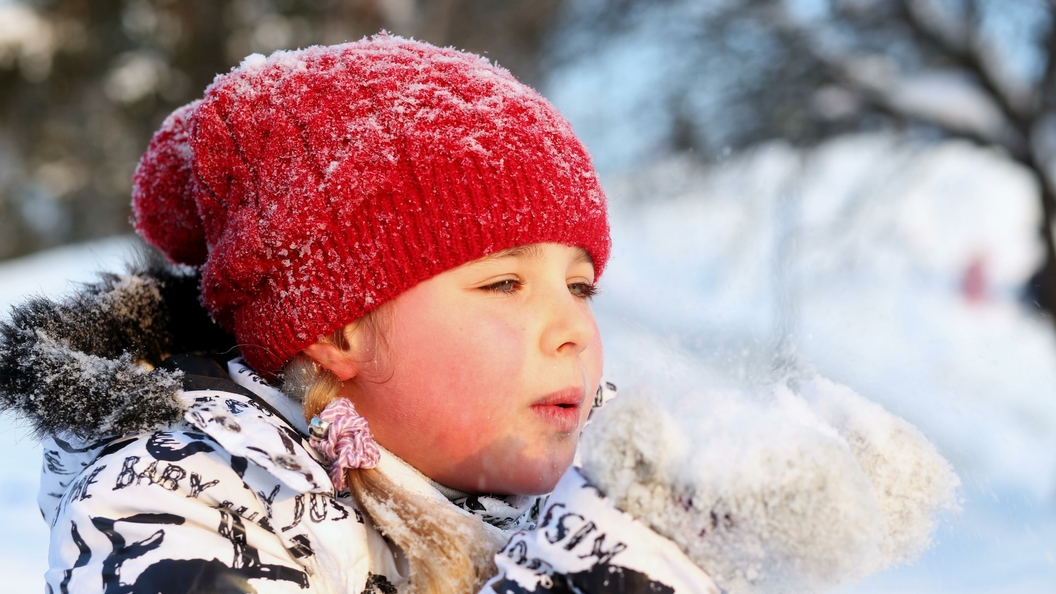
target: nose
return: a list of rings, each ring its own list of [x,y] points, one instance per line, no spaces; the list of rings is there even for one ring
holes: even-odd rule
[[[575,356],[584,351],[596,335],[596,325],[593,314],[588,304],[569,293],[567,287],[562,286],[560,291],[554,291],[552,296],[543,306],[546,325],[541,336],[543,351],[547,353]]]

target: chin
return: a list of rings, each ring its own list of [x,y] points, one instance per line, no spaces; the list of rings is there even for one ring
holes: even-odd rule
[[[492,492],[514,495],[543,495],[551,492],[572,463],[573,456],[571,455],[559,460],[543,461],[522,464],[516,476],[507,477],[502,482],[501,489],[496,489]]]
[[[446,466],[439,475],[431,477],[444,485],[469,493],[503,495],[540,495],[550,493],[563,475],[572,464],[575,454],[575,442],[564,441],[544,447],[511,448],[499,455],[486,456],[460,466]]]

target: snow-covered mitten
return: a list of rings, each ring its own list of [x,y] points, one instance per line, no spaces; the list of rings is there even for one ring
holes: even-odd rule
[[[691,394],[669,401],[622,397],[600,412],[584,434],[582,445],[582,474],[618,507],[673,541],[724,590],[732,593],[813,592],[843,581],[859,578],[892,562],[908,559],[927,546],[935,511],[952,505],[956,479],[946,462],[912,426],[829,381],[805,383],[810,403],[784,386],[776,386],[766,398],[750,398],[738,392]]]
[[[834,428],[847,443],[853,456],[872,484],[883,522],[879,556],[875,569],[881,569],[894,564],[912,561],[928,547],[935,524],[935,511],[940,510],[956,510],[958,506],[954,493],[960,482],[949,463],[916,427],[856,393],[848,387],[818,377],[802,383],[797,391],[820,419]]]

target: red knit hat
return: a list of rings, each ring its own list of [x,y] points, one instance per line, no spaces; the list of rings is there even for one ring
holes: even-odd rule
[[[586,248],[600,276],[611,250],[605,200],[589,156],[564,118],[542,96],[479,56],[381,34],[355,43],[248,57],[238,68],[217,77],[202,99],[174,111],[153,138],[132,180],[135,230],[175,262],[202,267],[202,299],[214,318],[236,337],[249,364],[262,373],[274,374],[301,349],[438,273],[503,249],[542,241]]]

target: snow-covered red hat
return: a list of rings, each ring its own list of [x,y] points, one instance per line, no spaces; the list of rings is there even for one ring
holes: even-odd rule
[[[512,246],[549,242],[580,246],[590,253],[599,276],[609,256],[610,242],[605,199],[589,156],[567,122],[547,100],[502,69],[475,55],[383,34],[353,43],[250,56],[238,67],[214,80],[202,99],[176,110],[155,134],[132,180],[135,229],[174,262],[202,267],[202,299],[216,321],[235,335],[250,366],[272,375],[300,350],[435,274]]]

